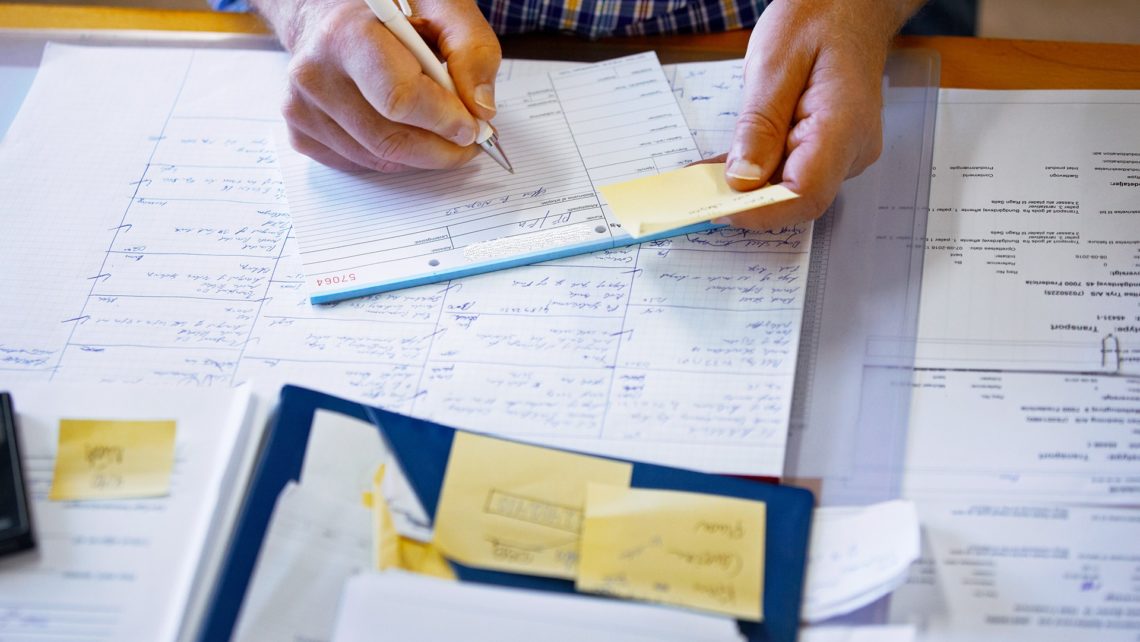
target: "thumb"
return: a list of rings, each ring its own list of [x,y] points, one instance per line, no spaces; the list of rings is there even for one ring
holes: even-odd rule
[[[728,183],[733,189],[744,191],[758,188],[768,181],[782,161],[788,133],[801,95],[804,90],[811,70],[812,58],[810,53],[797,51],[797,46],[758,28],[753,33],[745,66],[744,101],[738,117],[730,150],[727,156],[726,177]]]
[[[449,72],[455,84],[460,98],[471,113],[486,121],[494,117],[496,110],[494,87],[502,56],[499,40],[475,4],[470,0],[423,0],[415,3],[417,15],[427,21],[421,27],[434,36],[439,52],[447,63]]]

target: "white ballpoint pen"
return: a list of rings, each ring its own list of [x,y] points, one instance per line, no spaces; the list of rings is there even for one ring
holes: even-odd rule
[[[414,56],[427,76],[458,97],[457,89],[452,79],[444,66],[416,31],[400,8],[391,0],[365,0],[375,15],[388,29]],[[501,166],[513,174],[513,168],[498,142],[497,132],[487,121],[476,118],[479,130],[475,142]]]

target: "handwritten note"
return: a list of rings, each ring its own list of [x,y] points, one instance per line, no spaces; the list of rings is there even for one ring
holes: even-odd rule
[[[170,479],[174,461],[175,421],[133,421],[60,419],[58,452],[55,464],[53,481],[49,497],[55,501],[148,497],[169,495]]]
[[[455,436],[436,515],[435,542],[446,556],[469,565],[535,575],[574,578],[578,563],[578,547],[587,483],[594,482],[620,487],[628,486],[632,472],[630,464],[521,444],[460,432]]]
[[[796,198],[797,194],[780,185],[769,185],[753,191],[738,192],[729,187],[724,177],[724,163],[711,163],[691,166],[659,174],[603,186],[599,188],[612,210],[629,234],[638,237],[679,228]]]
[[[579,571],[576,585],[579,590],[712,611],[754,621],[763,619],[762,608],[766,514],[764,502],[704,494],[589,484],[582,532]]]

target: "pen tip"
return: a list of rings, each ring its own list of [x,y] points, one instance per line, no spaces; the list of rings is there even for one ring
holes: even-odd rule
[[[483,150],[489,154],[502,168],[506,169],[509,173],[514,174],[513,166],[503,150],[496,137],[493,136],[480,144]]]

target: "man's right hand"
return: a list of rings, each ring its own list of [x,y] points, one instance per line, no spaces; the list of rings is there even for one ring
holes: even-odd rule
[[[414,24],[427,43],[441,54],[461,96],[457,97],[427,77],[414,57],[381,23],[362,0],[254,0],[259,11],[272,24],[283,45],[290,51],[289,84],[283,110],[294,149],[322,163],[337,168],[395,172],[410,168],[439,169],[461,166],[477,154],[475,116],[488,121],[495,115],[494,82],[502,56],[498,40],[472,0],[422,0],[414,3]]]

